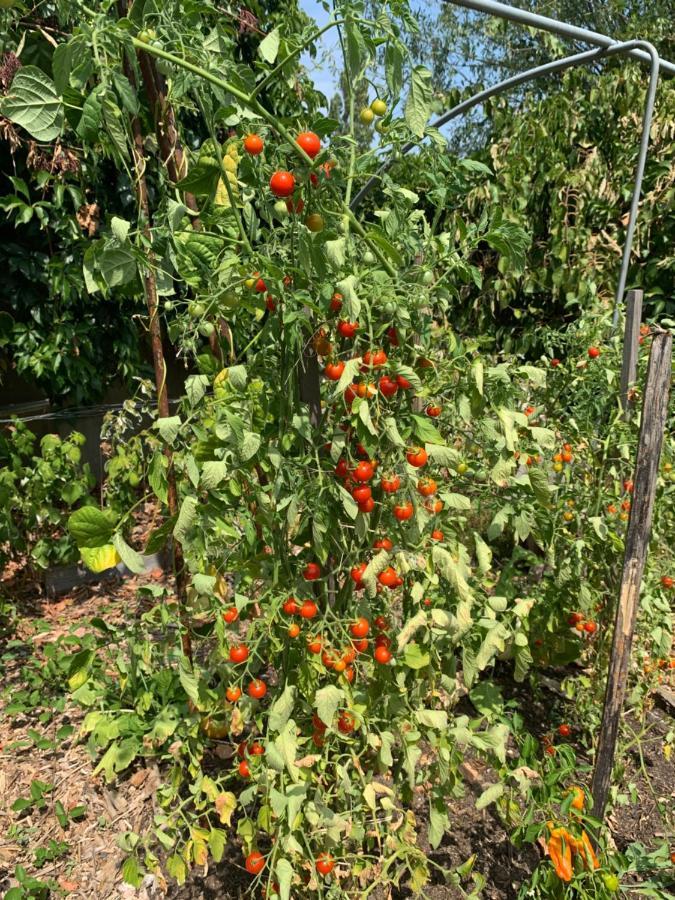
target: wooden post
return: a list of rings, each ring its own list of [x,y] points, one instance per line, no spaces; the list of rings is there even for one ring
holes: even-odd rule
[[[610,787],[620,719],[626,691],[628,670],[639,600],[640,587],[648,550],[659,462],[667,416],[672,367],[672,334],[659,330],[654,332],[642,408],[642,415],[635,468],[633,501],[626,536],[623,570],[616,614],[602,721],[599,734],[592,784],[593,807],[592,814],[598,821],[602,819]]]
[[[632,403],[630,388],[635,384],[637,372],[637,364],[639,345],[639,332],[642,313],[643,290],[629,290],[626,296],[626,315],[623,350],[623,358],[620,385],[620,399],[625,421],[629,421]]]

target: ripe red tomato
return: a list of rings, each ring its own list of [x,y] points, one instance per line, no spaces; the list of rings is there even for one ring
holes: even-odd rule
[[[362,371],[365,371],[370,368],[383,367],[387,362],[387,356],[383,349],[378,349],[374,351],[368,350],[363,356],[363,362]]]
[[[234,622],[238,619],[238,612],[236,607],[229,607],[223,614],[223,618],[226,623],[230,624]]]
[[[316,865],[317,871],[323,876],[329,875],[332,871],[335,864],[332,856],[327,853],[321,853],[317,858]]]
[[[432,531],[431,536],[432,539],[438,541],[442,541],[444,538],[444,532],[438,529],[436,529]]]
[[[302,604],[299,611],[301,617],[307,619],[311,619],[315,617],[318,613],[318,608],[315,602],[310,600],[305,600]]]
[[[388,648],[384,646],[377,646],[374,652],[374,658],[377,663],[384,665],[390,662],[392,655]]]
[[[571,626],[575,626],[579,622],[583,621],[584,615],[578,612],[574,612],[569,615],[568,620],[568,624]]]
[[[282,608],[284,612],[288,615],[294,615],[298,613],[299,609],[296,599],[293,597],[289,597],[284,603]]]
[[[572,453],[568,451],[564,451],[561,455],[562,459],[563,462],[568,463],[568,464],[572,462],[573,458],[573,454]]]
[[[384,397],[389,398],[393,397],[398,391],[398,385],[396,381],[388,376],[385,375],[379,379],[378,385],[381,393]]]
[[[358,508],[361,513],[368,514],[372,513],[375,507],[375,502],[372,497],[358,504]]]
[[[245,863],[246,870],[251,874],[257,875],[262,871],[265,866],[265,859],[262,854],[256,851],[252,851],[247,857]]]
[[[556,368],[561,364],[560,360],[556,358],[552,358],[550,362],[551,367]]]
[[[301,197],[294,201],[292,197],[286,200],[286,208],[290,214],[300,214],[304,209],[304,202]]]
[[[240,761],[238,767],[239,775],[243,778],[249,778],[251,773],[250,774],[250,769],[249,764],[247,760],[244,759]]]
[[[444,503],[439,499],[432,502],[428,500],[425,504],[425,508],[430,512],[434,514],[438,514],[442,511],[444,507]]]
[[[267,685],[260,679],[254,679],[249,683],[247,691],[250,697],[254,699],[262,699],[267,692]]]
[[[391,639],[387,635],[383,633],[379,633],[375,639],[375,646],[378,647],[382,646],[388,649],[391,647]]]
[[[621,509],[626,512],[630,510],[631,506],[631,501],[629,500],[623,500],[621,504]]]
[[[244,662],[248,659],[249,651],[246,645],[240,644],[231,646],[229,652],[229,658],[232,663],[239,664]]]
[[[339,312],[342,307],[343,299],[342,295],[338,291],[332,295],[330,302],[329,307],[332,312]]]
[[[335,476],[342,479],[346,478],[349,473],[349,469],[347,461],[341,458],[335,468]]]
[[[309,652],[315,655],[321,654],[322,646],[322,638],[318,636],[308,638],[307,643],[307,648]]]
[[[362,461],[357,464],[352,473],[353,478],[357,481],[364,483],[371,480],[375,471],[372,462],[368,461]]]
[[[226,691],[226,698],[229,702],[233,703],[237,702],[241,695],[241,689],[237,686],[229,686]]]
[[[265,301],[266,308],[272,313],[276,311],[276,301],[272,296],[268,294]]]
[[[313,159],[317,156],[321,149],[321,142],[319,137],[314,132],[308,131],[299,134],[296,139],[297,144],[309,157]]]
[[[661,584],[664,588],[669,589],[673,588],[674,580],[671,576],[665,575],[661,579]]]
[[[430,417],[435,418],[440,416],[442,411],[442,407],[436,404],[431,404],[426,407],[426,414]]]
[[[356,390],[356,385],[351,383],[346,389],[343,396],[346,404],[350,408],[352,404],[357,395]]]
[[[407,390],[412,388],[412,383],[408,379],[401,375],[397,375],[396,380],[398,387],[402,390]]]
[[[295,179],[292,173],[285,171],[277,171],[270,177],[270,188],[272,192],[276,197],[283,198],[289,197],[293,194],[295,187]]]
[[[294,638],[298,637],[301,631],[300,626],[296,623],[292,623],[288,628],[287,633],[290,638]]]
[[[259,155],[262,151],[264,147],[263,139],[258,134],[249,134],[244,138],[243,145],[245,152],[253,156]]]
[[[364,561],[357,566],[351,569],[350,575],[352,579],[357,585],[361,583],[362,577],[367,565]]]
[[[391,494],[396,493],[399,489],[401,484],[401,480],[399,476],[394,474],[395,475],[383,475],[380,483],[383,491]]]
[[[623,488],[625,492],[629,493],[633,493],[634,489],[634,482],[630,479],[626,479],[623,483]]]
[[[325,740],[323,734],[315,731],[312,735],[312,741],[315,746],[320,749],[324,746]]]
[[[362,653],[367,650],[369,645],[369,640],[365,639],[354,640],[352,643],[354,648],[358,653]]]
[[[436,493],[437,489],[437,484],[433,478],[422,478],[418,483],[417,490],[420,495],[424,497],[429,497]]]
[[[556,752],[556,748],[552,745],[551,746],[550,744],[545,747],[545,751],[548,755],[553,756],[554,756]]]
[[[596,632],[597,626],[595,622],[588,621],[584,625],[584,629],[587,633],[592,634]]]
[[[254,288],[257,293],[264,293],[268,290],[266,284],[262,278],[258,278],[255,283]]]
[[[414,467],[418,468],[424,465],[428,459],[428,452],[422,447],[412,447],[407,451],[406,456],[408,463]]]
[[[592,359],[598,358],[599,357],[601,353],[600,349],[594,346],[591,346],[588,350],[588,356]]]
[[[558,728],[558,732],[560,736],[564,737],[568,737],[571,733],[571,727],[567,724],[561,724]]]
[[[399,340],[396,328],[392,326],[392,327],[388,328],[386,332],[388,339],[392,346],[399,346]]]
[[[258,742],[254,741],[253,743],[249,745],[248,750],[249,755],[254,756],[260,756],[264,755],[264,747]]]
[[[388,567],[377,576],[378,582],[383,586],[391,588],[395,587],[398,579],[398,575],[392,567]]]
[[[327,363],[324,369],[324,373],[329,380],[338,381],[345,369],[345,363],[342,361],[333,362]]]
[[[365,638],[369,632],[370,628],[368,620],[364,617],[360,617],[350,627],[350,631],[353,637],[360,639]]]
[[[350,712],[344,711],[340,713],[337,724],[340,731],[344,734],[348,734],[354,731],[356,723],[356,717]]]
[[[325,732],[327,727],[323,720],[319,717],[317,713],[313,713],[312,718],[312,723],[315,730],[321,732]]]
[[[389,627],[389,623],[385,617],[379,614],[374,621],[374,624],[378,631],[386,631]]]
[[[304,579],[310,581],[319,579],[321,576],[321,569],[318,563],[312,562],[307,564],[303,570],[303,575]]]
[[[390,552],[393,547],[393,542],[389,539],[385,537],[376,540],[373,545],[374,549],[382,549]]]
[[[395,505],[393,511],[395,518],[400,521],[404,521],[410,519],[414,512],[413,504],[409,500],[404,503]]]
[[[357,503],[359,504],[363,503],[371,498],[372,494],[371,488],[365,484],[358,484],[352,491],[352,496]]]
[[[358,321],[350,322],[352,321],[343,320],[338,323],[337,330],[340,335],[345,338],[352,339],[354,338],[360,326]]]
[[[356,385],[356,392],[357,396],[363,399],[368,398],[375,396],[376,392],[376,386],[372,381],[367,383],[361,383]]]

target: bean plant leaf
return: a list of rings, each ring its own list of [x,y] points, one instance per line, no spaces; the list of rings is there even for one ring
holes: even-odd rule
[[[120,557],[125,566],[134,574],[143,574],[145,571],[145,565],[142,555],[128,545],[121,534],[118,531],[114,536],[112,542]]]
[[[6,96],[0,100],[0,113],[14,123],[22,127],[38,141],[51,142],[61,134],[64,120],[62,103],[53,81],[40,69],[34,66],[24,66],[18,70]]]
[[[411,85],[405,108],[405,120],[407,125],[416,136],[422,137],[431,112],[432,94],[432,74],[425,66],[417,66],[412,70]]]
[[[115,530],[116,516],[109,510],[104,511],[94,506],[85,506],[74,512],[68,519],[68,528],[78,547],[100,547],[109,543]]]

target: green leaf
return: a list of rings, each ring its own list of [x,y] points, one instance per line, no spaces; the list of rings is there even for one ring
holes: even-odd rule
[[[68,685],[70,690],[73,691],[79,688],[87,681],[95,656],[95,651],[85,649],[74,654],[70,659],[68,670]]]
[[[336,290],[343,295],[345,306],[345,312],[348,318],[352,320],[358,319],[361,309],[361,302],[356,293],[357,279],[355,275],[350,275],[336,283]]]
[[[296,689],[293,685],[287,685],[282,693],[271,707],[269,715],[268,726],[271,731],[281,731],[289,720],[292,714],[294,705]]]
[[[439,730],[443,730],[447,729],[448,723],[448,719],[447,712],[440,710],[436,710],[420,709],[415,712],[415,716],[420,725],[430,728]]]
[[[447,493],[443,492],[440,496],[441,498],[449,509],[463,510],[467,510],[471,509],[471,502],[469,498],[464,495],[457,493]]]
[[[223,858],[227,841],[227,833],[222,829],[211,828],[209,835],[208,842],[211,855],[216,863],[219,863]]]
[[[400,93],[403,81],[403,55],[401,49],[393,40],[388,40],[386,46],[384,63],[387,86],[391,95],[397,97]]]
[[[51,142],[61,134],[63,126],[63,110],[61,101],[53,81],[41,70],[34,66],[23,66],[17,72],[5,97],[0,100],[0,113],[17,125],[21,126],[38,141]]]
[[[416,670],[424,668],[430,664],[430,655],[427,651],[423,651],[417,643],[411,643],[406,646],[403,657],[404,664],[409,668]]]
[[[195,521],[197,516],[198,501],[196,497],[192,496],[186,496],[181,505],[173,532],[176,539],[183,543],[189,530]]]
[[[165,442],[170,446],[172,445],[179,432],[181,424],[181,420],[179,416],[159,417],[154,423],[154,427],[159,431],[160,435]]]
[[[293,869],[291,864],[286,858],[279,858],[275,865],[275,871],[279,885],[279,892],[281,900],[290,900],[290,892],[293,874]]]
[[[259,434],[248,431],[245,431],[242,439],[238,447],[239,456],[242,462],[245,462],[252,458],[257,452],[261,444],[261,438]]]
[[[531,467],[528,471],[529,480],[533,493],[540,504],[547,507],[550,503],[550,489],[546,472],[541,468],[535,467]]]
[[[167,872],[171,877],[175,878],[178,884],[181,885],[185,882],[188,872],[186,864],[182,857],[178,854],[173,854],[167,858],[166,865]]]
[[[115,567],[122,560],[113,544],[106,544],[99,547],[79,547],[82,560],[87,568],[94,573],[99,573]]]
[[[198,374],[189,376],[186,380],[185,385],[186,394],[189,403],[192,407],[196,406],[203,397],[209,384],[209,380],[208,375]]]
[[[121,533],[117,532],[113,537],[113,545],[119,554],[122,561],[131,572],[139,575],[145,573],[145,565],[142,555],[128,545],[124,539]]]
[[[318,690],[315,695],[315,705],[318,714],[322,721],[328,726],[332,725],[337,710],[339,706],[345,699],[344,691],[333,685],[329,685]]]
[[[432,423],[425,417],[417,415],[412,415],[415,433],[421,442],[436,445],[444,445],[445,441],[440,433]]]
[[[405,446],[405,442],[399,432],[396,420],[393,416],[385,417],[382,423],[384,432],[390,442],[396,446]]]
[[[137,266],[135,257],[130,250],[122,247],[106,247],[99,259],[99,270],[109,288],[119,287],[133,281],[137,274]]]
[[[271,30],[260,43],[258,47],[258,53],[261,58],[268,63],[274,63],[278,54],[280,43],[280,31],[278,26]]]
[[[350,19],[346,23],[344,29],[345,30],[346,62],[350,80],[355,81],[357,76],[359,75],[366,64],[368,59],[368,50],[364,37],[359,29],[358,25]]]
[[[135,856],[130,856],[124,861],[122,868],[122,877],[124,882],[131,885],[136,888],[141,886],[143,879],[140,869],[139,863]]]
[[[68,519],[68,528],[78,547],[100,547],[110,542],[116,523],[116,518],[113,512],[109,510],[104,511],[94,506],[85,506],[74,512]]]
[[[432,90],[432,74],[425,66],[416,66],[412,71],[410,91],[406,103],[404,116],[407,125],[417,137],[422,137],[431,112],[431,106],[433,97]]]
[[[360,356],[349,360],[345,363],[345,367],[339,380],[336,386],[336,393],[344,393],[347,387],[352,383],[359,372],[362,364],[362,360]]]
[[[324,250],[328,261],[332,268],[339,271],[345,265],[346,239],[342,237],[332,240],[327,240],[324,245]]]
[[[404,262],[403,258],[397,249],[390,242],[386,237],[382,230],[371,226],[366,233],[366,238],[376,245],[392,260],[399,266],[403,266]]]
[[[433,849],[437,849],[441,842],[445,833],[449,827],[449,817],[445,803],[438,800],[433,800],[430,804],[429,817],[429,824],[428,839],[430,844]]]
[[[213,490],[227,477],[229,468],[226,462],[217,460],[218,461],[208,461],[203,464],[201,475],[201,481],[202,487],[206,490]]]
[[[477,810],[482,810],[500,798],[504,794],[505,788],[503,783],[496,783],[485,789],[477,799],[475,805]]]

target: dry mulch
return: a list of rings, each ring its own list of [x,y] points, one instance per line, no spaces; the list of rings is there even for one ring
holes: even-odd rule
[[[141,834],[152,825],[154,795],[162,776],[156,767],[139,768],[112,787],[92,774],[94,766],[85,746],[77,743],[77,731],[84,713],[77,707],[66,704],[42,727],[31,716],[0,717],[0,893],[12,886],[14,866],[21,864],[36,878],[55,881],[63,895],[84,900],[119,898],[190,900],[229,900],[242,897],[251,880],[242,869],[241,851],[232,842],[222,863],[207,872],[193,872],[185,886],[168,885],[150,875],[138,890],[122,883],[121,867],[126,855],[117,845],[118,836],[130,830]],[[11,648],[0,642],[3,706],[10,700],[13,689],[22,687],[21,667],[30,653],[39,659],[47,644],[68,633],[85,633],[88,620],[97,615],[114,622],[142,611],[136,594],[140,585],[167,582],[161,569],[144,576],[79,586],[53,601],[46,598],[34,581],[17,568],[7,570],[0,580],[0,594],[10,597],[22,614]],[[450,819],[457,824],[435,852],[425,845],[425,804],[422,797],[414,810],[420,824],[420,844],[435,862],[450,870],[476,854],[476,869],[488,879],[482,896],[495,900],[512,900],[539,860],[537,847],[515,850],[492,808],[477,812],[474,799],[482,789],[485,775],[477,761],[467,761],[465,773],[469,786],[464,798],[450,802]],[[639,802],[616,806],[609,822],[618,849],[637,839],[650,846],[673,825],[675,786],[675,760],[667,760],[662,749],[675,720],[666,710],[655,708],[648,713],[649,730],[642,744],[643,753],[628,754],[622,785],[633,785]],[[16,798],[29,796],[31,782],[37,779],[54,785],[45,811],[17,814],[10,809]],[[36,869],[33,860],[34,848],[46,846],[50,839],[68,842],[67,854]],[[52,738],[65,723],[76,727],[74,732],[54,749],[37,749],[28,736],[29,728]],[[57,800],[67,809],[85,804],[87,815],[62,830],[53,810]],[[434,876],[424,892],[430,900],[453,900],[463,895]],[[388,896],[393,900],[411,896],[404,887]],[[662,814],[665,807],[670,821],[665,825]]]

